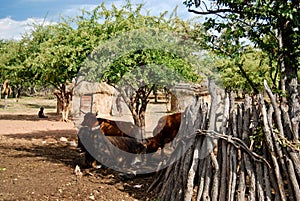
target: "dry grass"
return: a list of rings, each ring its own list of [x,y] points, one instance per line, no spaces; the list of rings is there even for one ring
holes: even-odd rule
[[[56,111],[56,99],[51,99],[37,96],[35,97],[22,97],[18,99],[13,98],[9,98],[8,101],[8,108],[4,109],[4,101],[3,97],[0,101],[0,114],[8,114],[6,113],[13,114],[37,114],[39,110],[39,109],[42,105],[45,109],[45,113],[55,113]]]

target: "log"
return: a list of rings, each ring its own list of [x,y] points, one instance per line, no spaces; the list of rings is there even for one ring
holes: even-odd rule
[[[232,201],[235,200],[235,196],[237,181],[237,160],[238,162],[237,154],[237,150],[235,150],[233,146],[228,145],[229,161],[229,169],[228,167],[229,175],[228,196],[228,201]],[[238,136],[237,131],[237,116],[235,111],[234,96],[234,92],[231,92],[230,95],[230,113],[229,122],[232,122],[228,125],[230,125],[232,131],[232,135],[233,137],[237,137]]]
[[[230,146],[231,152],[230,159],[229,163],[230,162],[229,168],[230,172],[229,177],[230,177],[229,182],[230,182],[228,186],[228,201],[232,201],[235,200],[235,196],[234,196],[236,191],[237,179],[237,160],[236,152],[232,146]]]
[[[238,180],[238,185],[236,199],[239,201],[245,201],[246,187],[245,171],[245,167],[243,159],[241,159],[240,164]]]
[[[266,197],[266,201],[271,201],[272,199],[272,193],[271,189],[270,176],[271,172],[270,171],[270,167],[268,167],[265,163],[263,166],[263,177],[265,193]],[[268,151],[266,145],[265,147],[265,142],[262,147],[262,151],[264,154],[263,153],[264,158],[267,158]]]
[[[274,172],[271,168],[270,173],[270,182],[271,180],[270,184],[271,183],[274,190],[274,198],[271,200],[274,201],[272,200],[277,201],[281,201],[281,196],[279,192],[280,192],[279,188],[278,187],[278,182],[276,181],[275,170]]]
[[[195,148],[194,150],[192,164],[188,174],[187,185],[185,194],[184,199],[186,201],[192,200],[194,186],[194,182],[196,173],[198,167],[199,157],[200,140],[198,137],[196,140]]]
[[[276,119],[279,132],[279,136],[282,138],[285,138],[285,134],[284,131],[285,129],[287,135],[291,138],[291,124],[290,119],[284,106],[281,110],[280,110],[276,103],[275,97],[269,87],[266,81],[264,81],[264,86],[266,90],[271,101],[272,105],[274,109]],[[283,158],[283,155],[281,147],[279,143],[279,139],[277,135],[271,130],[271,134],[275,145],[276,151],[280,165],[281,166],[284,179],[290,180],[289,174],[287,169],[287,165]],[[294,200],[294,196],[292,184],[289,180],[287,183],[288,187],[289,195],[290,200]],[[281,115],[282,115],[284,119],[283,118],[284,130],[282,124]]]
[[[300,163],[299,154],[300,152],[298,151],[299,152],[294,151],[290,151],[289,154],[291,159],[292,159],[294,166],[295,171],[297,174],[298,178],[300,178]]]
[[[256,168],[255,172],[257,176],[256,178],[256,182],[257,196],[258,200],[265,200],[264,190],[263,175],[263,166],[264,165],[256,163],[258,164],[256,164]]]
[[[212,171],[211,158],[209,157],[206,158],[207,161],[206,166],[205,177],[203,193],[202,200],[205,201],[209,201],[211,200],[210,193],[211,192],[210,189],[212,175]]]
[[[286,157],[288,169],[288,174],[289,172],[290,179],[294,192],[294,196],[295,200],[300,200],[300,191],[299,186],[296,175],[295,176],[295,172],[292,160]]]
[[[264,87],[271,101],[271,103],[274,109],[275,115],[276,120],[280,135],[283,136],[284,136],[284,132],[282,124],[280,111],[278,105],[277,107],[276,98],[273,94],[269,86],[268,85],[266,80],[264,80]],[[263,101],[263,99],[261,96],[261,101]]]
[[[226,199],[227,185],[229,185],[227,176],[228,168],[227,168],[229,163],[228,160],[227,148],[227,144],[224,140],[223,142],[222,140],[220,150],[222,164],[221,165],[221,175],[219,176],[221,180],[220,181],[220,191],[219,200],[221,201],[225,201]],[[229,97],[227,93],[225,95],[224,106],[224,110],[223,115],[224,113],[222,124],[221,132],[225,135],[228,129],[227,128],[229,117]]]
[[[252,98],[247,95],[246,94],[244,106],[245,104],[245,110],[243,118],[243,128],[242,139],[245,144],[249,146],[250,146],[249,138],[250,132],[250,125],[251,115],[250,117],[251,110],[251,106]],[[247,200],[251,201],[255,201],[255,183],[256,185],[255,178],[252,164],[249,157],[246,153],[243,153],[243,157],[245,165],[245,169],[248,176],[250,180],[248,195],[248,199]]]
[[[219,196],[219,179],[220,181],[219,166],[218,161],[214,153],[212,152],[211,151],[210,155],[212,163],[212,166],[214,170],[212,179],[211,194],[211,200],[213,201],[217,201]]]
[[[264,101],[262,95],[259,95],[260,108],[261,110],[263,121],[264,127],[263,125],[264,134],[266,139],[266,143],[270,153],[273,164],[273,168],[275,172],[276,179],[281,200],[283,201],[287,200],[285,193],[283,181],[277,159],[274,148],[272,140],[272,137],[271,130],[268,123],[268,118]]]
[[[202,198],[203,193],[204,189],[205,176],[206,168],[206,163],[207,163],[206,159],[204,159],[200,161],[201,166],[198,168],[199,172],[199,181],[198,188],[197,197],[196,201],[200,201]]]
[[[266,201],[272,201],[272,197],[271,186],[270,182],[269,169],[265,163],[263,166],[263,177],[264,185]]]

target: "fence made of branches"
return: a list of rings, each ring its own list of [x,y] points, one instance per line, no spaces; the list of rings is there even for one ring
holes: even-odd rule
[[[234,93],[227,93],[216,86],[214,82],[210,82],[209,89],[211,97],[211,103],[205,103],[199,99],[191,106],[187,108],[184,114],[179,132],[180,138],[173,154],[181,154],[182,156],[165,169],[160,171],[148,191],[154,191],[159,200],[219,200],[224,201],[239,200],[243,201],[268,200],[300,200],[300,191],[299,187],[300,175],[299,127],[299,116],[289,117],[288,111],[278,105],[275,97],[265,82],[265,87],[268,97],[266,102],[263,95],[258,95],[253,97],[247,96],[243,103],[235,103]],[[180,157],[174,156],[169,160]],[[183,154],[181,150],[186,150]]]

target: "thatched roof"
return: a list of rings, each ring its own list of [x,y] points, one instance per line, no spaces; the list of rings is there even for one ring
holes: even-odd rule
[[[116,95],[117,93],[116,89],[112,86],[111,86],[104,82],[98,83],[99,82],[95,82],[79,81],[75,86],[73,91],[75,96],[78,96],[86,94],[101,94]]]

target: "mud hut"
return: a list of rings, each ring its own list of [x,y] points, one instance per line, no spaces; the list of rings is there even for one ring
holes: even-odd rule
[[[111,86],[104,82],[98,83],[97,82],[77,81],[77,82],[74,88],[73,99],[73,118],[75,122],[81,122],[83,117],[86,113],[91,112],[99,116],[104,117],[110,116],[113,112],[114,105],[118,92],[115,88]]]

